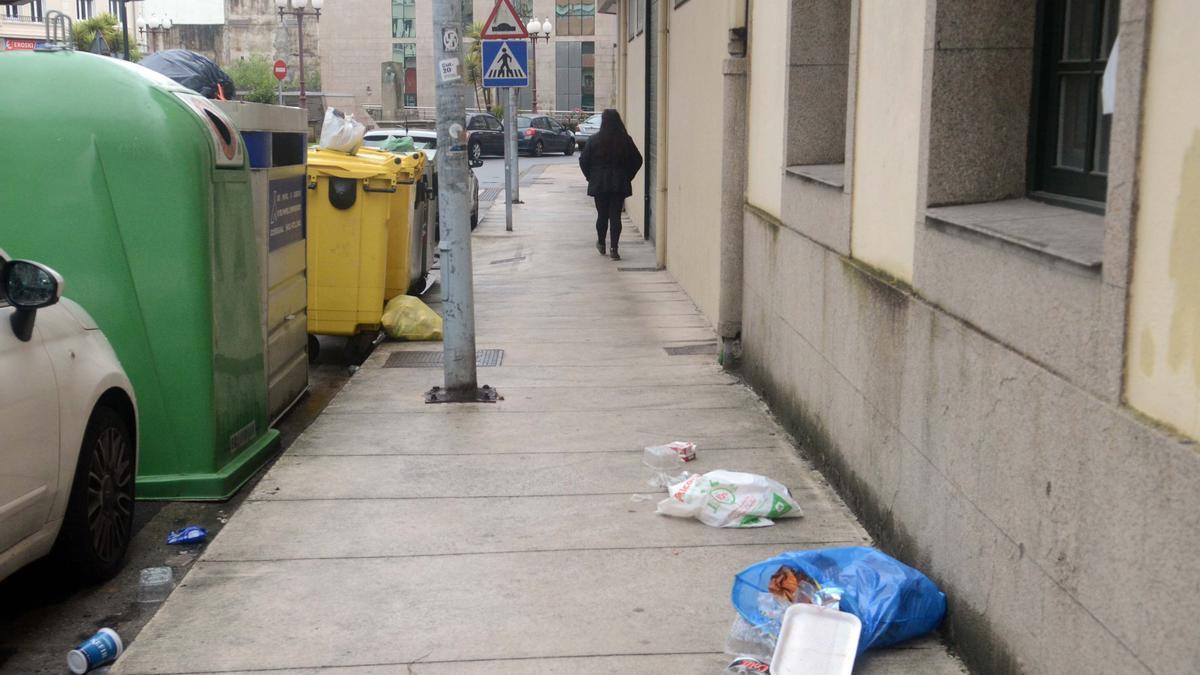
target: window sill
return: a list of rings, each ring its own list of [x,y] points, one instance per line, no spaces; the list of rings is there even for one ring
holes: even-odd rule
[[[842,162],[838,164],[803,165],[794,165],[786,168],[786,173],[811,183],[835,189],[839,191],[843,190],[845,185],[845,166]]]
[[[1026,199],[1014,199],[994,202],[930,208],[926,210],[926,224],[936,227],[948,227],[962,229],[1059,260],[1063,260],[1099,272],[1102,263],[1105,228],[1104,216]]]

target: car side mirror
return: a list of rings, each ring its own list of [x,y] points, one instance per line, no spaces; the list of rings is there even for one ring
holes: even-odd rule
[[[469,159],[469,166],[472,168],[478,168],[484,166],[484,163],[482,159]]]
[[[0,283],[9,304],[18,310],[11,316],[11,326],[16,337],[22,341],[29,341],[32,337],[37,310],[55,304],[61,299],[64,283],[62,277],[52,269],[34,262],[22,260],[15,260],[4,265],[0,278]]]

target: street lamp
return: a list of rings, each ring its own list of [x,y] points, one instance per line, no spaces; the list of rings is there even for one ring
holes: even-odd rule
[[[299,55],[298,61],[299,97],[299,107],[305,111],[306,121],[308,117],[307,98],[305,86],[304,53],[304,35],[303,22],[305,17],[312,17],[318,21],[325,0],[274,0],[281,22],[289,14],[295,17],[297,22]],[[293,8],[293,2],[298,6]],[[306,7],[311,6],[311,11]]]
[[[155,46],[153,36],[156,34],[160,35],[160,44],[162,49],[166,47],[166,34],[173,26],[173,20],[168,16],[159,16],[153,13],[148,19],[144,16],[139,18],[137,22],[139,32],[143,34],[148,50],[158,51],[161,48]]]
[[[526,27],[532,45],[531,74],[532,96],[532,112],[536,113],[538,109],[536,53],[538,39],[549,42],[553,26],[549,18],[541,22],[535,17],[529,21]]]

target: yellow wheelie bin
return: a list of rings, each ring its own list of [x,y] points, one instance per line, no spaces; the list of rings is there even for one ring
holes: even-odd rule
[[[418,207],[430,196],[420,193],[426,184],[422,179],[426,169],[427,158],[423,152],[394,153],[365,148],[359,150],[359,156],[379,155],[387,159],[399,159],[398,163],[390,163],[395,176],[396,190],[392,195],[391,211],[388,221],[388,246],[385,287],[385,301],[399,295],[407,294],[423,280],[430,262],[425,259],[425,238],[431,235],[425,218],[417,219]]]
[[[308,332],[310,336],[310,358],[319,350],[314,334],[350,337],[349,351],[364,357],[381,329],[388,245],[388,224],[394,199],[398,191],[397,182],[401,160],[394,155],[361,151],[351,154],[313,147],[308,150]]]

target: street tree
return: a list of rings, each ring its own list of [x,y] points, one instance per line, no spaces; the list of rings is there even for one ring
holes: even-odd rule
[[[265,55],[255,54],[248,57],[243,57],[227,69],[229,76],[233,79],[236,89],[244,100],[261,103],[276,103],[278,82],[273,74],[273,64]]]
[[[75,22],[73,26],[73,39],[76,49],[80,51],[89,51],[97,35],[101,36],[113,54],[121,54],[124,49],[124,38],[119,20],[111,14],[105,13],[89,19]],[[130,60],[136,62],[141,59],[142,55],[133,42],[130,46]]]

